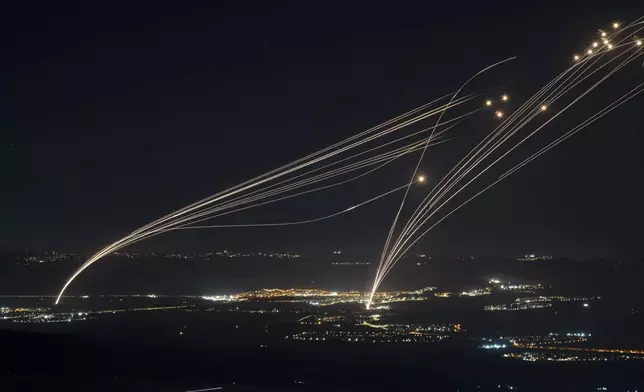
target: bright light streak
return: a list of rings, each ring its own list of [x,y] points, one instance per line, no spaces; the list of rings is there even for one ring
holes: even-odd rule
[[[214,217],[304,194],[338,185],[358,178],[359,176],[346,180],[259,203],[257,201],[309,185],[360,167],[364,164],[377,163],[378,156],[356,163],[352,163],[318,175],[313,179],[308,178],[309,174],[382,147],[389,146],[390,142],[359,153],[354,152],[357,147],[423,120],[439,115],[448,109],[459,105],[475,98],[474,93],[460,98],[450,100],[448,104],[436,104],[450,95],[444,96],[335,144],[302,158],[196,202],[160,218],[136,230],[105,247],[93,255],[67,279],[55,301],[57,305],[68,286],[87,268],[107,255],[134,243]],[[309,169],[315,165],[345,152],[351,155],[338,161],[313,169]],[[401,152],[393,152],[390,161],[413,151],[417,148],[402,147]],[[434,137],[428,137],[416,146],[426,148],[434,143]],[[284,180],[290,173],[299,173],[298,175]],[[446,123],[438,121],[433,129]],[[242,205],[248,205],[242,208],[231,209]],[[436,131],[437,136],[445,131]],[[298,182],[292,182],[296,177]],[[276,183],[277,178],[282,180]]]
[[[212,387],[214,388],[209,388],[193,390],[188,390],[184,392],[203,392],[212,391],[221,390],[224,388],[222,387]]]

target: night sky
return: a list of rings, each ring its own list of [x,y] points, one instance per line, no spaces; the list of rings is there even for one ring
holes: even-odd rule
[[[9,49],[0,66],[5,118],[0,146],[2,173],[0,247],[6,249],[31,247],[84,252],[93,251],[163,214],[322,148],[451,91],[482,67],[515,54],[519,58],[483,80],[487,86],[523,99],[567,66],[572,55],[615,19],[627,21],[641,16],[635,4],[623,7],[611,2],[553,7],[540,2],[480,2],[474,6],[458,3],[409,7],[398,3],[349,5],[324,2],[216,2],[153,2],[96,2],[26,4],[5,13],[2,30]],[[584,258],[644,255],[644,100],[640,97],[607,116],[448,219],[420,242],[417,250],[434,254],[510,256],[532,252]],[[369,257],[379,254],[399,199],[391,197],[357,211],[316,225],[282,228],[208,230],[170,234],[132,247],[137,250],[271,250],[322,253],[337,249]],[[234,216],[226,222],[258,222],[309,218],[330,213],[405,182],[416,164],[415,157],[361,185]],[[422,167],[430,178],[440,177],[465,151],[457,141],[467,137],[467,129],[459,132],[455,143],[429,150]],[[599,93],[615,98],[642,81],[643,68],[634,65]],[[594,113],[593,96],[551,128],[574,125]],[[479,124],[491,130],[495,120],[482,118]]]

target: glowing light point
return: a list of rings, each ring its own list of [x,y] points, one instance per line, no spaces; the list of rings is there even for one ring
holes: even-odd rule
[[[612,49],[613,49],[613,45],[612,44],[608,44],[607,47],[609,50]]]
[[[505,94],[503,96],[502,94],[501,100],[505,102],[509,100],[509,96]]]
[[[576,62],[577,61],[580,59],[580,56],[578,55],[574,55],[573,58]]]
[[[607,35],[607,33],[603,31],[601,33],[601,37],[606,37]]]
[[[614,22],[612,25],[612,26],[614,29],[618,29],[620,26],[621,25],[617,22]]]
[[[547,109],[547,105],[543,104],[545,105],[542,105],[540,109],[542,110],[540,111],[546,111]]]
[[[642,44],[642,40],[637,40],[636,43],[637,46],[642,46],[643,42]]]
[[[503,112],[499,111],[498,110],[495,114],[497,118],[502,118],[503,116]]]
[[[593,50],[591,49],[590,49],[586,52],[590,55],[591,54],[593,54]]]
[[[421,175],[421,176],[418,177],[418,181],[419,183],[423,183],[425,181],[425,177]]]
[[[492,106],[493,102],[491,100],[487,100],[485,103],[485,105],[489,107],[490,106]]]
[[[593,41],[592,46],[596,48],[596,46],[597,48],[599,44],[598,43],[598,42],[594,42]]]

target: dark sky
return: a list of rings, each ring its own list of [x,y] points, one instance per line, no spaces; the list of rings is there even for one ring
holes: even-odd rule
[[[535,2],[428,3],[412,7],[398,2],[349,4],[322,2],[172,2],[24,2],[4,14],[3,35],[9,41],[1,67],[5,116],[1,142],[2,188],[0,239],[1,248],[39,247],[89,252],[168,212],[340,140],[455,89],[474,72],[491,63],[516,54],[518,59],[484,81],[489,85],[523,99],[568,65],[571,55],[614,19],[628,21],[640,16],[636,5],[622,7],[614,2],[566,6]],[[512,255],[535,251],[575,257],[642,256],[644,239],[644,114],[642,98],[622,107],[451,217],[420,242],[418,249],[434,254],[473,255]],[[223,248],[323,252],[338,248],[369,257],[379,253],[399,199],[392,197],[340,218],[316,225],[274,229],[227,229],[174,234],[136,246],[137,250],[214,250]],[[234,217],[236,222],[302,219],[327,214],[402,183],[414,168],[410,159],[393,171],[387,171],[376,181],[313,199],[282,204]],[[441,176],[466,150],[450,146],[442,150],[430,150],[423,166],[429,175]],[[634,66],[601,93],[615,98],[642,80],[642,69]],[[594,105],[585,103],[570,118],[551,124],[558,132],[592,115]]]

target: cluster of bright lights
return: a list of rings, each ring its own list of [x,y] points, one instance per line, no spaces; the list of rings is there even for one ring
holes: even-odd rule
[[[509,100],[509,95],[507,94],[502,94],[499,100],[502,102],[508,102]],[[495,116],[499,119],[503,118],[504,116],[504,112],[500,110],[496,110],[498,111],[495,111]],[[489,99],[488,98],[485,102],[485,106],[490,107],[494,105],[493,101]]]
[[[292,340],[305,341],[324,341],[328,340],[335,341],[340,340],[345,342],[354,343],[417,343],[421,344],[436,343],[448,338],[448,335],[428,334],[415,334],[400,332],[382,330],[376,331],[346,331],[332,330],[330,331],[307,331],[298,333],[292,336]]]
[[[610,41],[608,37],[608,33],[604,30],[600,30],[600,34],[601,40],[607,50],[611,50],[615,48],[615,47]],[[586,51],[586,54],[591,55],[595,53],[594,48],[599,48],[599,42],[594,41]],[[619,22],[613,22],[611,27],[615,30],[619,29],[621,25]],[[635,39],[635,46],[642,46],[642,40],[638,39]],[[579,61],[582,57],[576,53],[573,57],[574,61]]]
[[[242,299],[237,295],[216,295],[214,296],[204,296],[201,298],[208,301],[221,302],[228,302],[239,301]]]
[[[487,349],[499,349],[506,348],[506,344],[484,344],[480,346],[480,348]]]

